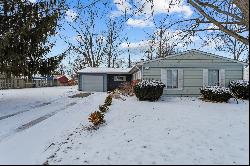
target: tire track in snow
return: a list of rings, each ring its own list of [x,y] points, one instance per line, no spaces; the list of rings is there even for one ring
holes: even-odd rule
[[[0,142],[1,142],[6,138],[17,133],[25,130],[45,120],[53,116],[59,112],[67,109],[68,108],[73,106],[77,104],[77,102],[72,102],[68,104],[64,107],[56,110],[50,113],[44,115],[27,123],[22,125],[23,126],[20,126],[13,131],[8,133],[9,134],[2,135],[0,138]]]
[[[56,101],[60,100],[60,99],[64,97],[59,97],[59,98],[46,102],[40,103],[36,105],[30,106],[30,108],[25,110],[19,111],[15,113],[7,115],[5,115],[1,117],[0,116],[0,121],[14,116],[24,113],[29,111],[33,111],[34,108],[40,108],[51,104]]]
[[[74,102],[67,104],[64,108],[60,109],[59,109],[43,116],[31,121],[30,122],[23,125],[17,128],[15,131],[18,132],[22,131],[31,127],[49,118],[53,116],[57,113],[68,108],[69,107],[73,106],[74,105],[78,103],[75,102]]]

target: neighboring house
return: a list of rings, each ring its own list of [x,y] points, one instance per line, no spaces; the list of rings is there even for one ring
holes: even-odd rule
[[[132,77],[132,75],[128,73],[131,69],[111,68],[90,68],[88,67],[78,71],[79,76],[78,80],[79,90],[86,91],[108,91],[113,90],[118,87],[121,83],[131,81]]]
[[[55,76],[54,79],[54,86],[67,86],[68,85],[68,81],[69,81],[68,77],[64,75],[58,75],[60,76]]]
[[[51,76],[44,77],[44,76],[37,75],[33,77],[32,80],[31,86],[34,87],[48,87],[53,86],[53,77]]]
[[[131,69],[126,69],[123,73],[127,77],[131,76],[133,80],[140,79],[149,80],[153,79],[156,80],[160,80],[167,86],[164,90],[164,95],[175,96],[196,96],[200,94],[200,88],[207,86],[213,86],[217,85],[222,86],[227,86],[231,80],[236,80],[243,79],[243,72],[244,68],[247,64],[242,62],[223,57],[208,53],[196,50],[191,50],[184,52],[180,53],[163,58],[147,61],[139,63]],[[101,74],[102,70],[101,68],[95,69],[87,68],[86,71],[90,70],[92,72],[84,73],[85,68],[81,71],[79,71],[79,90],[90,91],[106,91],[110,83],[106,78],[107,78],[108,73],[104,72]],[[95,89],[95,84],[103,84],[103,88]],[[99,76],[99,79],[93,78]],[[116,69],[117,71],[122,69]],[[130,81],[129,79],[126,81]]]

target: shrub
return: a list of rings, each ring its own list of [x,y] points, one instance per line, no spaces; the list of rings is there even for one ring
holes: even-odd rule
[[[100,111],[96,111],[90,114],[88,120],[89,118],[89,122],[90,122],[95,126],[97,126],[104,123],[105,122],[104,117],[104,113],[103,115]]]
[[[163,90],[165,86],[162,82],[154,80],[142,80],[134,86],[134,92],[136,96],[140,101],[145,100],[151,101],[155,101],[159,99],[163,93]]]
[[[229,88],[221,87],[217,86],[214,86],[210,87],[206,87],[200,90],[201,93],[204,100],[212,101],[217,102],[228,102],[228,101],[232,96],[230,91]]]
[[[100,105],[99,108],[100,112],[104,113],[108,111],[109,107],[108,109],[107,105],[103,104],[105,105]]]
[[[105,100],[105,105],[110,106],[112,103],[112,96],[110,95],[108,95]]]
[[[127,96],[133,96],[134,94],[134,86],[139,82],[141,81],[138,80],[134,80],[130,82],[125,82],[120,85],[119,87],[119,91],[122,95]]]
[[[133,87],[131,83],[129,82],[126,82],[122,83],[119,87],[119,91],[122,95],[129,96],[127,95],[132,96],[134,95],[133,91]]]
[[[229,87],[234,96],[241,99],[249,99],[249,81],[239,80],[234,80],[236,81],[232,81],[229,83]]]

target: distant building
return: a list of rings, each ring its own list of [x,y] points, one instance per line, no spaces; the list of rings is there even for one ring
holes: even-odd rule
[[[56,86],[68,86],[68,84],[69,78],[67,76],[63,75],[57,75],[59,76],[54,76],[53,81],[53,85]]]

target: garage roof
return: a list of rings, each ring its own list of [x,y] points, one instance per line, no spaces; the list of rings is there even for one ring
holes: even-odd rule
[[[83,69],[78,71],[78,73],[99,73],[114,74],[129,74],[129,71],[133,68],[125,68],[127,69],[119,68],[103,68],[91,67],[87,67]]]

